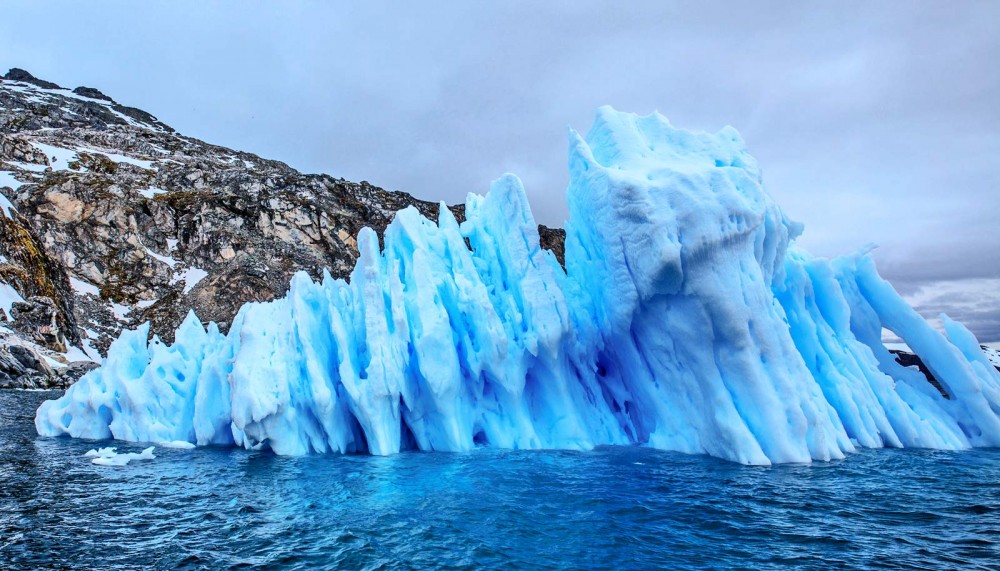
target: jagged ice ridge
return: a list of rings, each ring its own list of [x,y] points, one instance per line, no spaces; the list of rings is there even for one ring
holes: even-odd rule
[[[790,244],[803,228],[787,218],[763,188],[759,167],[733,128],[710,134],[675,129],[662,115],[636,116],[604,107],[585,140],[571,130],[565,272],[551,253],[542,249],[521,182],[511,174],[496,180],[487,196],[469,195],[462,225],[442,206],[436,225],[411,208],[399,212],[384,234],[384,247],[368,228],[357,237],[360,256],[349,282],[325,277],[319,284],[298,273],[285,299],[244,305],[225,336],[211,323],[206,330],[192,313],[178,330],[172,347],[148,337],[148,326],[120,335],[104,364],[37,411],[36,427],[40,435],[268,448],[283,456],[322,452],[390,454],[407,449],[462,451],[475,447],[587,449],[597,445],[637,444],[760,465],[840,458],[860,447],[921,447],[951,449],[1000,445],[1000,378],[967,328],[944,317],[945,336],[933,329],[879,276],[867,252],[832,260],[814,258]],[[900,336],[923,360],[941,384],[940,391],[915,370],[899,366],[880,341],[883,326]]]

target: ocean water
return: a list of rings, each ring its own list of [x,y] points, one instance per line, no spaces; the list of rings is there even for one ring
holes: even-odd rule
[[[610,447],[587,452],[477,450],[470,453],[405,453],[388,458],[332,455],[284,458],[268,453],[213,448],[192,450],[156,449],[157,459],[116,468],[92,465],[82,454],[101,443],[37,437],[32,422],[36,405],[57,393],[0,391],[0,569],[200,569],[204,568],[379,569],[787,569],[875,568],[880,569],[1000,569],[1000,450],[942,452],[911,450],[865,451],[838,462],[772,467],[747,467],[709,458],[630,447]],[[120,452],[139,451],[143,446],[116,442]]]

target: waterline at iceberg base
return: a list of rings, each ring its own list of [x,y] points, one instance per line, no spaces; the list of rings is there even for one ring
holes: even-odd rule
[[[760,465],[840,458],[860,447],[917,447],[947,449],[1000,445],[1000,378],[967,328],[944,317],[945,335],[934,330],[878,274],[866,252],[831,260],[813,258],[791,244],[803,228],[787,218],[763,189],[759,167],[733,128],[707,135],[674,128],[659,114],[639,117],[602,107],[586,141],[571,131],[565,271],[551,253],[543,249],[520,180],[509,174],[495,182],[486,197],[470,194],[461,226],[444,207],[436,224],[410,209],[399,212],[380,242],[370,229],[358,235],[360,257],[349,282],[296,275],[285,299],[243,306],[226,336],[189,315],[171,347],[148,337],[148,327],[125,333],[113,345],[103,366],[82,378],[60,398],[42,403],[34,419],[39,435],[269,448],[282,456],[321,452],[389,454],[408,449],[460,451],[475,447],[584,449],[607,444],[636,444]],[[941,385],[935,388],[920,372],[900,366],[880,342],[883,327],[895,332],[918,354]]]

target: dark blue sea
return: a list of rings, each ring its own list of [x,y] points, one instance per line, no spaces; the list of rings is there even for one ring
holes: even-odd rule
[[[7,569],[497,569],[820,569],[843,568],[904,569],[1000,569],[1000,450],[941,452],[910,450],[866,451],[837,462],[764,468],[635,447],[609,447],[589,452],[477,450],[471,453],[405,453],[388,458],[332,455],[285,458],[268,453],[214,448],[191,450],[156,449],[157,459],[115,468],[94,465],[82,455],[98,443],[37,437],[32,422],[36,405],[57,393],[0,391],[0,568]],[[117,442],[118,452],[139,451],[141,446]]]

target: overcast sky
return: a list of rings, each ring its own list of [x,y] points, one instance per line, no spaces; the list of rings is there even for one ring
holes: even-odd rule
[[[539,222],[560,226],[566,216],[566,126],[586,132],[600,104],[642,113],[658,110],[678,126],[715,131],[728,123],[739,130],[762,165],[769,190],[790,216],[807,224],[800,243],[818,255],[833,256],[875,241],[882,272],[928,316],[943,310],[968,324],[983,341],[1000,341],[1000,2],[808,2],[769,3],[569,2],[367,3],[289,2],[97,2],[1,2],[0,7],[0,67],[23,67],[37,76],[68,87],[95,86],[122,103],[145,109],[185,134],[286,162],[299,170],[363,180],[428,199],[460,202],[468,192],[486,192],[490,181],[508,170],[523,178]]]

